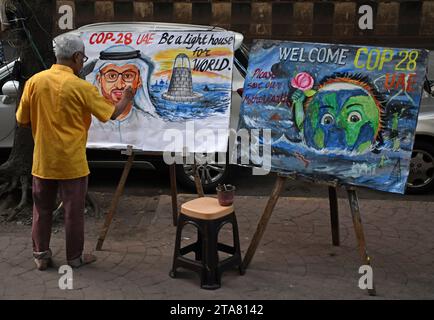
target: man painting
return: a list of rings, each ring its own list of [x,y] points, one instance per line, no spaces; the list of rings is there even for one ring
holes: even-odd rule
[[[115,105],[108,103],[90,83],[77,77],[87,59],[83,42],[78,36],[65,35],[56,40],[55,52],[57,61],[50,69],[36,74],[27,80],[16,115],[19,126],[31,126],[34,141],[33,164],[32,168],[33,182],[32,190],[34,203],[32,233],[34,262],[39,270],[44,270],[50,265],[52,253],[50,247],[52,215],[58,190],[65,209],[66,256],[68,264],[74,268],[97,260],[95,256],[83,253],[84,241],[84,210],[89,170],[86,158],[86,142],[91,120],[91,115],[103,122],[116,118],[123,113],[133,98],[132,88],[126,87]]]

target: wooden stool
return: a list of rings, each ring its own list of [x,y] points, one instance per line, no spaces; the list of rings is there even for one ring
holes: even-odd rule
[[[183,267],[192,270],[200,274],[201,278],[201,288],[206,289],[216,289],[221,287],[221,274],[226,270],[233,267],[238,267],[240,274],[244,274],[241,264],[241,256],[238,229],[236,218],[233,206],[220,206],[216,198],[206,197],[201,197],[182,204],[181,208],[181,212],[178,218],[175,247],[174,251],[173,266],[169,276],[176,278],[176,268]],[[181,248],[181,241],[182,229],[187,224],[193,224],[197,229],[198,233],[196,242]],[[232,247],[218,242],[218,234],[220,230],[226,223],[232,223],[233,239],[234,246]],[[223,260],[219,261],[218,250],[233,255]],[[195,260],[184,257],[187,253],[195,252]]]

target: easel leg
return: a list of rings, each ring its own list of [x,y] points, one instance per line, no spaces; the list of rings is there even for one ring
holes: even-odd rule
[[[128,175],[133,163],[134,155],[133,153],[130,153],[127,162],[125,166],[120,180],[110,207],[109,213],[107,215],[104,224],[99,236],[96,248],[97,251],[101,250],[110,225],[114,215],[121,195],[122,195]]]
[[[194,180],[198,196],[200,197],[204,197],[204,193],[202,184],[201,179],[198,172],[197,167],[195,153],[194,155],[193,172],[194,176]]]
[[[273,210],[279,198],[282,189],[287,178],[285,177],[278,176],[269,199],[262,215],[259,222],[255,233],[248,249],[242,263],[242,267],[245,271],[251,261],[253,257],[265,230],[268,222],[271,216]]]
[[[173,221],[173,225],[176,226],[177,224],[178,213],[177,202],[177,195],[176,176],[176,165],[172,163],[169,167],[170,171],[170,179],[171,191],[172,205]]]
[[[335,246],[339,246],[340,244],[339,226],[338,207],[337,191],[335,187],[328,186],[328,190],[329,194],[330,214],[331,222],[332,240],[332,244]]]
[[[371,266],[370,258],[367,253],[363,227],[361,220],[360,212],[356,190],[352,187],[348,187],[347,190],[349,202],[351,210],[353,223],[358,243],[360,256],[363,264]],[[372,289],[368,289],[368,294],[375,297],[376,293],[375,284],[373,283]]]

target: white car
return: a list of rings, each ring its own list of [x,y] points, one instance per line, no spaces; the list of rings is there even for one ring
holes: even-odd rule
[[[425,193],[434,188],[434,85],[434,52],[429,52],[429,58],[428,71],[426,87],[424,91],[420,109],[416,131],[416,137],[413,149],[412,159],[410,165],[410,172],[407,183],[407,193],[415,193],[413,194]]]

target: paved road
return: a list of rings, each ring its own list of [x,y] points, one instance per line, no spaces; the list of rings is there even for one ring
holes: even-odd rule
[[[277,204],[260,244],[246,274],[241,277],[234,269],[223,274],[221,289],[212,292],[199,289],[199,277],[187,270],[181,270],[178,279],[171,279],[168,275],[172,262],[175,231],[172,221],[168,172],[133,170],[104,244],[104,250],[95,252],[99,260],[94,264],[74,271],[74,290],[60,290],[58,267],[65,263],[64,234],[62,225],[55,224],[51,243],[56,268],[43,272],[36,271],[31,256],[30,225],[0,224],[0,299],[215,299],[433,299],[434,276],[432,272],[434,264],[433,243],[434,208],[431,204],[432,195],[416,196],[403,196],[364,190],[360,191],[360,205],[368,250],[372,259],[378,297],[371,297],[358,288],[360,259],[352,222],[344,190],[339,191],[339,198],[341,246],[331,246],[330,221],[326,187],[293,181],[288,183],[282,197]],[[274,182],[275,176],[251,176],[251,169],[235,167],[231,175],[233,184],[238,187],[236,203],[242,253],[245,255]],[[107,212],[122,170],[94,169],[90,181],[90,189],[101,207],[101,212]],[[88,215],[86,222],[86,251],[93,251],[104,220]],[[195,237],[195,230],[191,228],[183,232],[183,241],[192,241]],[[231,234],[229,226],[220,234],[222,241],[230,243]],[[193,195],[180,195],[178,205],[191,199]],[[186,189],[179,188],[179,193],[189,193]],[[386,198],[394,201],[378,201]]]
[[[236,268],[223,273],[221,289],[215,291],[201,290],[199,286],[199,277],[191,271],[179,268],[177,279],[169,278],[169,271],[172,264],[175,229],[172,224],[170,197],[165,195],[154,197],[125,195],[120,201],[119,208],[103,246],[103,251],[94,252],[98,259],[96,263],[73,271],[73,290],[60,290],[58,268],[65,263],[65,248],[63,226],[55,225],[51,243],[56,267],[43,272],[37,271],[31,258],[30,226],[10,224],[0,224],[0,299],[194,299],[200,300],[295,299],[434,299],[434,243],[433,239],[434,209],[428,202],[364,200],[361,205],[367,245],[372,261],[377,297],[371,297],[358,287],[360,275],[358,271],[361,264],[347,201],[339,199],[341,246],[331,246],[328,201],[320,198],[281,198],[275,209],[255,255],[244,277],[238,274]],[[242,252],[244,256],[254,233],[260,213],[266,202],[266,197],[238,196],[235,200]],[[86,216],[86,250],[92,250],[95,246],[103,220]],[[113,194],[93,192],[96,199],[101,205],[103,213],[108,210]],[[189,225],[183,229],[183,246],[196,240],[196,232],[193,226]],[[219,233],[219,241],[231,244],[232,233],[230,226],[226,224]],[[195,196],[179,196],[180,202],[185,202]]]

